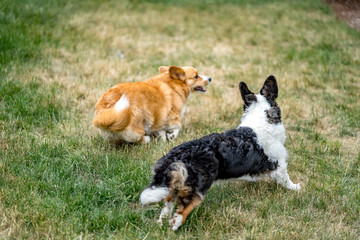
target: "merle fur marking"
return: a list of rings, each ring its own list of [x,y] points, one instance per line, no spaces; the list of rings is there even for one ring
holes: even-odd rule
[[[237,178],[247,174],[252,176],[277,169],[277,161],[272,161],[266,156],[262,147],[257,142],[256,135],[252,129],[247,127],[243,127],[228,131],[224,133],[214,133],[196,140],[189,141],[174,148],[167,154],[158,160],[153,169],[154,177],[150,186],[157,186],[170,187],[169,184],[172,177],[169,172],[173,171],[172,164],[175,162],[183,162],[188,172],[188,177],[186,180],[185,185],[197,190],[204,195],[211,185],[214,180],[220,179]]]

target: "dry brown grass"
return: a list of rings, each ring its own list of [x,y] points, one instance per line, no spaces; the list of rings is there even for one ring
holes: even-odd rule
[[[0,97],[0,175],[0,238],[54,239],[59,238],[184,239],[355,239],[359,234],[359,154],[360,138],[359,129],[360,69],[360,35],[337,22],[324,3],[313,1],[263,1],[259,0],[220,4],[210,3],[203,5],[196,1],[183,3],[120,1],[66,3],[57,9],[57,24],[46,25],[48,21],[38,21],[32,31],[40,30],[40,58],[33,62],[14,61],[7,64],[1,88],[8,95]],[[184,226],[176,234],[166,226],[159,228],[154,222],[160,211],[160,206],[141,207],[138,201],[139,194],[150,180],[150,169],[156,160],[176,145],[212,132],[221,132],[238,126],[242,112],[241,100],[238,88],[239,81],[245,81],[254,92],[258,92],[265,78],[272,73],[278,78],[280,91],[278,102],[282,110],[284,123],[287,129],[289,158],[289,174],[295,182],[302,182],[303,190],[298,193],[289,192],[269,182],[253,183],[221,183],[211,188],[203,204],[194,211]],[[95,104],[105,90],[119,82],[144,80],[154,76],[161,65],[195,66],[201,74],[211,76],[213,81],[205,94],[192,93],[179,137],[174,142],[114,148],[102,140],[91,124]],[[47,102],[43,95],[59,105],[46,105],[35,121],[30,110],[35,98]],[[42,11],[52,11],[56,6],[41,3]],[[31,0],[24,11],[40,11],[37,5],[31,10]],[[16,96],[18,88],[26,89]],[[53,37],[45,38],[46,32]],[[16,101],[22,98],[29,102]]]

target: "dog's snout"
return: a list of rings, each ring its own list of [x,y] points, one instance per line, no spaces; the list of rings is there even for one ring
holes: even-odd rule
[[[204,80],[209,82],[210,84],[211,80],[211,77],[206,76],[202,75],[199,76]]]

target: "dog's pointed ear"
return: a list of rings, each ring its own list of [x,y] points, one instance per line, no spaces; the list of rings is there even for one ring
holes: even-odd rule
[[[278,96],[278,88],[276,78],[272,75],[270,75],[265,81],[263,86],[261,90],[260,89],[260,94],[264,96],[266,99],[271,100],[275,100]]]
[[[247,86],[244,82],[240,82],[239,87],[241,95],[245,105],[244,104],[244,108],[249,106],[252,102],[256,101],[256,97],[254,93],[249,90]]]
[[[181,68],[174,66],[170,66],[169,70],[170,76],[170,77],[174,79],[178,79],[184,81],[185,81],[186,77],[185,79],[185,71]]]
[[[169,71],[169,67],[165,66],[160,66],[158,70],[159,70],[159,73],[163,73]]]

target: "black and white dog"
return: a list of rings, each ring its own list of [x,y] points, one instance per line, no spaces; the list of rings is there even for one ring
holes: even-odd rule
[[[275,101],[278,95],[277,81],[274,76],[268,76],[259,94],[255,94],[249,90],[245,83],[241,82],[239,87],[244,104],[244,112],[239,127],[224,133],[215,133],[182,144],[172,149],[163,157],[158,160],[153,169],[154,176],[151,183],[141,194],[140,199],[142,204],[154,203],[164,200],[164,207],[161,212],[159,221],[160,225],[163,219],[171,216],[174,202],[177,201],[177,210],[170,222],[173,230],[177,230],[185,221],[187,217],[194,208],[201,203],[207,191],[215,180],[237,178],[243,180],[256,181],[268,176],[285,187],[292,190],[300,190],[300,184],[295,184],[291,181],[287,172],[287,153],[284,143],[286,138],[285,129],[282,123],[280,109]]]

